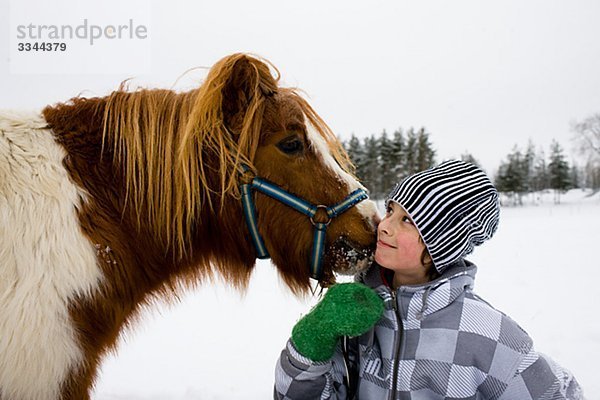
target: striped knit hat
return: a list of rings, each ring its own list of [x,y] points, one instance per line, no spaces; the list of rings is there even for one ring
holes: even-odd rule
[[[443,163],[436,167],[409,176],[396,185],[386,200],[386,206],[391,200],[402,206],[416,226],[425,244],[437,271],[441,273],[447,266],[471,253],[474,247],[492,237],[497,228],[499,220],[499,210],[498,193],[490,180],[483,171],[473,164],[458,160],[452,160]]]

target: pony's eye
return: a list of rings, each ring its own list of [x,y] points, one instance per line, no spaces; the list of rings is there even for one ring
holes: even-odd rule
[[[302,153],[304,149],[304,145],[302,141],[297,137],[290,137],[292,138],[287,138],[279,142],[277,146],[281,151],[289,155],[293,155],[297,154]]]

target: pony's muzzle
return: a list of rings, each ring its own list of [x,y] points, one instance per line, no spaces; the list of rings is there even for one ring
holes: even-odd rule
[[[357,244],[344,236],[337,239],[328,247],[325,256],[325,264],[330,265],[333,272],[343,275],[353,275],[367,269],[372,263],[374,259],[375,245],[374,243],[367,246]]]

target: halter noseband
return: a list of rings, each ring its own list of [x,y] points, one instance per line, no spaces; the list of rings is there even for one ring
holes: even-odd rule
[[[322,263],[325,244],[325,236],[326,230],[332,219],[338,216],[360,202],[368,198],[366,191],[360,188],[355,190],[340,202],[331,206],[315,205],[282,189],[278,186],[264,179],[254,176],[250,182],[241,184],[243,210],[249,231],[259,259],[267,259],[271,257],[265,247],[263,239],[258,231],[255,206],[252,194],[254,189],[284,204],[309,217],[312,224],[315,228],[310,265],[310,277],[319,281],[322,277]],[[324,222],[315,221],[315,216],[320,208],[324,211],[328,219]],[[247,173],[251,170],[246,166],[242,166],[242,173]]]

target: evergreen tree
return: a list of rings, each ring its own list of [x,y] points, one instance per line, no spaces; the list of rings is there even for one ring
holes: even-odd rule
[[[523,159],[523,164],[522,164],[524,179],[524,189],[527,193],[533,191],[533,182],[535,171],[535,166],[536,156],[535,147],[531,139],[530,139],[525,153]]]
[[[549,180],[550,188],[555,191],[555,203],[560,203],[560,194],[568,190],[571,186],[569,165],[564,156],[562,147],[560,145],[556,140],[553,140],[551,147],[551,152],[548,167]]]
[[[404,136],[402,128],[398,128],[393,135],[392,147],[392,151],[390,163],[393,167],[394,178],[396,182],[400,181],[402,179],[407,176],[406,169],[406,145]]]
[[[384,129],[379,140],[380,156],[379,168],[380,174],[379,173],[380,179],[379,186],[381,197],[385,197],[397,181],[395,172],[394,170],[396,166],[396,160],[394,154],[393,142],[389,138],[387,133]]]
[[[549,188],[549,181],[547,168],[546,164],[545,155],[543,149],[540,149],[535,158],[533,175],[531,181],[531,186],[532,190],[537,191],[541,191]]]
[[[344,147],[350,159],[353,164],[355,169],[355,173],[358,178],[361,175],[360,166],[363,162],[364,154],[364,149],[363,149],[359,139],[353,134],[352,134],[351,138],[348,142],[344,142]]]
[[[435,160],[435,153],[429,140],[429,132],[428,134],[423,126],[418,132],[416,136],[416,147],[415,162],[416,172],[424,170],[434,166]]]
[[[405,155],[405,167],[404,172],[407,176],[419,171],[416,158],[417,152],[417,135],[412,127],[410,127],[407,133],[406,143],[404,155]]]
[[[512,199],[513,204],[522,205],[522,196],[525,191],[525,179],[524,158],[519,148],[515,145],[511,154],[508,155],[507,160],[502,162],[495,178],[495,184],[499,192],[507,193]]]
[[[373,198],[377,199],[381,198],[380,181],[379,158],[379,141],[374,134],[364,139],[364,160],[363,167],[364,171],[361,177],[362,182],[369,190]]]

